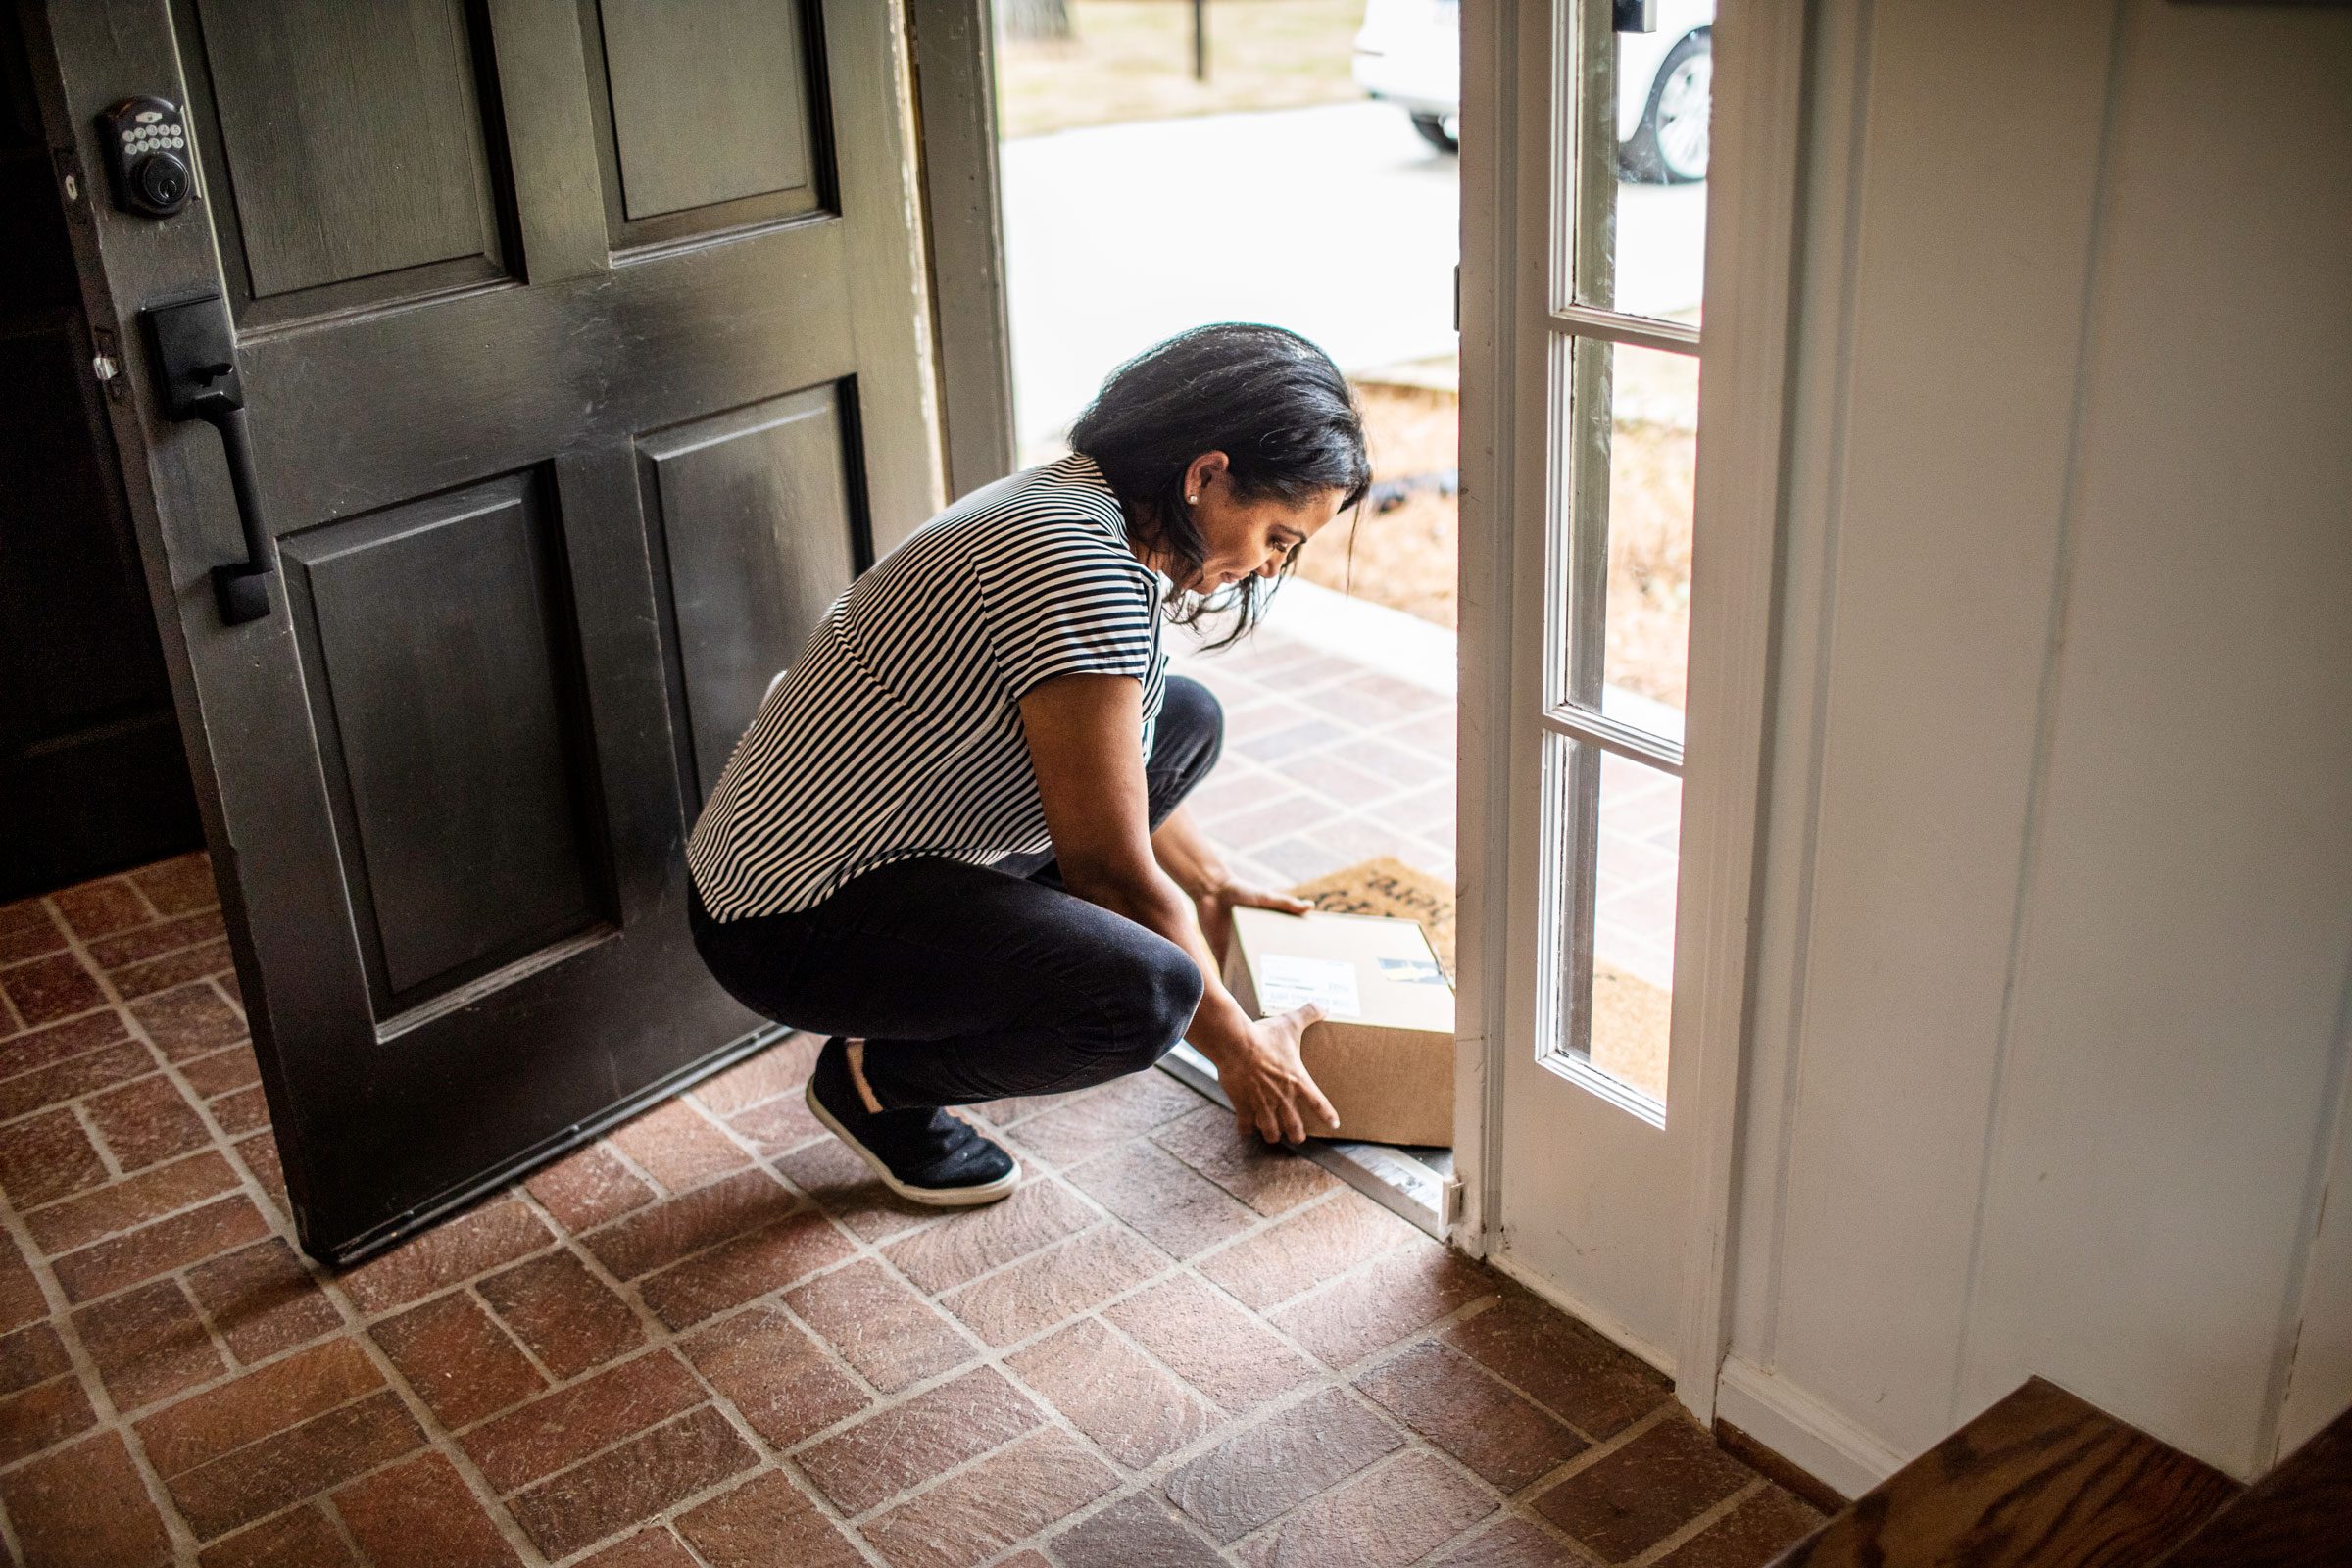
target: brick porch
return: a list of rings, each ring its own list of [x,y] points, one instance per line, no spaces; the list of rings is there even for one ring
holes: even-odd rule
[[[392,1253],[336,1278],[298,1256],[204,859],[196,856],[0,908],[0,1498],[7,1552],[25,1565],[597,1564],[601,1568],[883,1563],[898,1568],[1188,1568],[1195,1566],[1659,1563],[1725,1568],[1763,1561],[1813,1517],[1684,1423],[1661,1381],[1520,1292],[1446,1251],[1305,1161],[1236,1140],[1224,1114],[1156,1073],[1058,1101],[990,1108],[1034,1173],[1011,1200],[952,1218],[898,1206],[809,1121],[796,1095],[809,1046],[790,1040]]]

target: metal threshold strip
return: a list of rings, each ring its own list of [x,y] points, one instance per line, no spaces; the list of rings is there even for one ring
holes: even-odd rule
[[[1310,1138],[1298,1152],[1442,1243],[1446,1238],[1446,1187],[1453,1172],[1453,1151]],[[1219,1086],[1214,1066],[1188,1043],[1180,1042],[1159,1063],[1160,1069],[1229,1110],[1231,1104]]]

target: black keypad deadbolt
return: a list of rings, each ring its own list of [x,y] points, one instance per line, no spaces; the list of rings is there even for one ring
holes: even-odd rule
[[[137,95],[115,104],[100,117],[102,139],[117,204],[127,212],[154,218],[170,217],[184,208],[192,194],[194,182],[181,110],[167,98]]]

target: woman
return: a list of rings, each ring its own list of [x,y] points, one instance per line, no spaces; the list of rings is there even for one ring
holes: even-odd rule
[[[1117,369],[1071,431],[1072,455],[982,488],[923,525],[836,601],[738,745],[689,841],[694,938],[716,978],[747,1006],[789,1026],[828,1035],[806,1089],[810,1109],[901,1195],[924,1204],[976,1205],[1009,1194],[1020,1172],[1009,1153],[941,1107],[1077,1089],[1148,1067],[1184,1037],[1215,1063],[1242,1129],[1293,1143],[1337,1121],[1298,1058],[1311,1008],[1252,1022],[1219,983],[1217,958],[1235,906],[1303,910],[1299,900],[1236,886],[1181,803],[1218,758],[1222,713],[1204,687],[1164,673],[1160,620],[1231,611],[1237,638],[1255,620],[1265,588],[1370,480],[1359,414],[1343,376],[1311,343],[1274,327],[1227,323],[1181,334]]]

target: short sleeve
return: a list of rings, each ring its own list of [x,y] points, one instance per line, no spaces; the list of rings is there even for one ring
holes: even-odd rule
[[[979,574],[989,648],[1007,689],[1016,700],[1046,680],[1078,673],[1117,674],[1144,680],[1152,673],[1154,578],[1119,542],[1084,518],[1029,529],[985,564]]]

